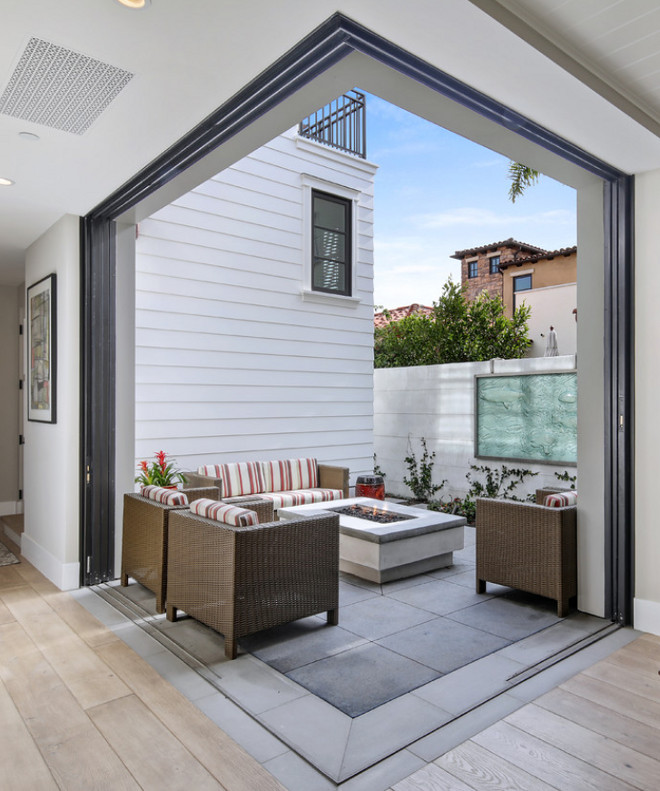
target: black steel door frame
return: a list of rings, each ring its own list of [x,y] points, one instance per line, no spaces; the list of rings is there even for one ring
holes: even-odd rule
[[[627,175],[516,112],[405,51],[344,16],[337,13],[81,220],[81,291],[81,584],[91,584],[114,577],[115,309],[115,219],[242,130],[273,107],[352,52],[365,54],[569,161],[604,180],[605,276],[605,491],[605,529],[606,615],[624,624],[632,621],[634,509],[633,442],[634,438],[633,389],[633,180]]]

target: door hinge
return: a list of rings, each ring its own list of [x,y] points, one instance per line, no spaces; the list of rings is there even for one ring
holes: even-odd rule
[[[25,440],[24,435],[20,434],[19,433],[19,438],[18,442],[19,446],[21,446],[25,444]]]
[[[86,574],[89,575],[91,571],[92,556],[87,556],[86,569]]]
[[[91,483],[91,469],[90,464],[86,465],[86,483],[89,484]]]
[[[19,489],[18,494],[18,499],[20,502],[23,498],[23,490],[21,489]]]
[[[19,381],[19,386],[18,384],[19,390],[21,390],[23,389],[23,381],[21,378]]]
[[[23,325],[21,324],[19,324],[19,335],[23,335]]]

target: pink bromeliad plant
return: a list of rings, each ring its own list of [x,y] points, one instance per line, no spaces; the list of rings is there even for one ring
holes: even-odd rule
[[[184,483],[187,481],[184,475],[174,467],[174,459],[168,460],[166,453],[162,450],[155,453],[155,459],[150,462],[143,460],[138,463],[138,468],[139,474],[134,480],[143,485],[153,485],[165,487],[172,486],[176,486],[179,482]]]

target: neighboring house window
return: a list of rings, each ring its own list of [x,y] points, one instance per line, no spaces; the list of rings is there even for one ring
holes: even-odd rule
[[[518,293],[522,291],[530,290],[532,287],[532,277],[531,273],[526,275],[523,275],[513,278],[513,287],[514,293]]]
[[[351,296],[351,251],[352,247],[351,234],[351,214],[352,204],[350,200],[312,189],[312,290],[342,295]]]
[[[477,277],[478,273],[478,261],[469,261],[468,264],[468,278],[473,278]]]
[[[499,274],[500,256],[494,256],[489,259],[490,263],[490,274]]]

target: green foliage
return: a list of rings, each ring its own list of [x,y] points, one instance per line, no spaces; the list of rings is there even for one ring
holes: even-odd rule
[[[526,188],[537,183],[540,176],[540,172],[530,167],[517,162],[510,162],[508,176],[511,183],[508,194],[511,201],[515,202],[517,198],[522,196]]]
[[[479,473],[485,476],[485,481],[473,479],[471,471],[465,475],[470,485],[469,494],[474,500],[478,497],[487,498],[503,498],[519,500],[514,491],[526,478],[538,475],[538,473],[527,469],[517,468],[510,468],[504,465],[499,469],[493,469],[485,465],[479,466],[471,464],[470,467],[473,472]]]
[[[469,494],[464,498],[457,497],[447,501],[432,501],[428,503],[428,509],[454,515],[464,516],[468,524],[474,524],[476,516],[476,504]]]
[[[466,299],[464,289],[449,278],[438,301],[434,302],[432,315],[412,315],[375,329],[374,340],[375,368],[382,368],[488,360],[495,358],[510,359],[519,358],[524,355],[529,343],[527,325],[530,309],[525,303],[516,310],[511,320],[504,315],[504,306],[500,297],[494,297],[484,292],[471,302]]]
[[[377,462],[376,453],[374,453],[373,456],[374,463],[373,466],[373,471],[374,475],[379,475],[383,477],[384,478],[386,477],[386,473],[381,469]]]
[[[440,490],[446,482],[444,479],[439,485],[433,484],[432,479],[432,472],[435,456],[435,451],[429,454],[425,438],[422,436],[421,441],[423,452],[419,463],[411,447],[408,455],[404,460],[407,464],[410,477],[403,476],[403,481],[411,490],[416,499],[422,501],[429,501],[434,493]]]
[[[571,491],[576,489],[577,475],[570,475],[567,470],[562,473],[555,472],[554,474],[557,479],[564,482],[569,482]]]

